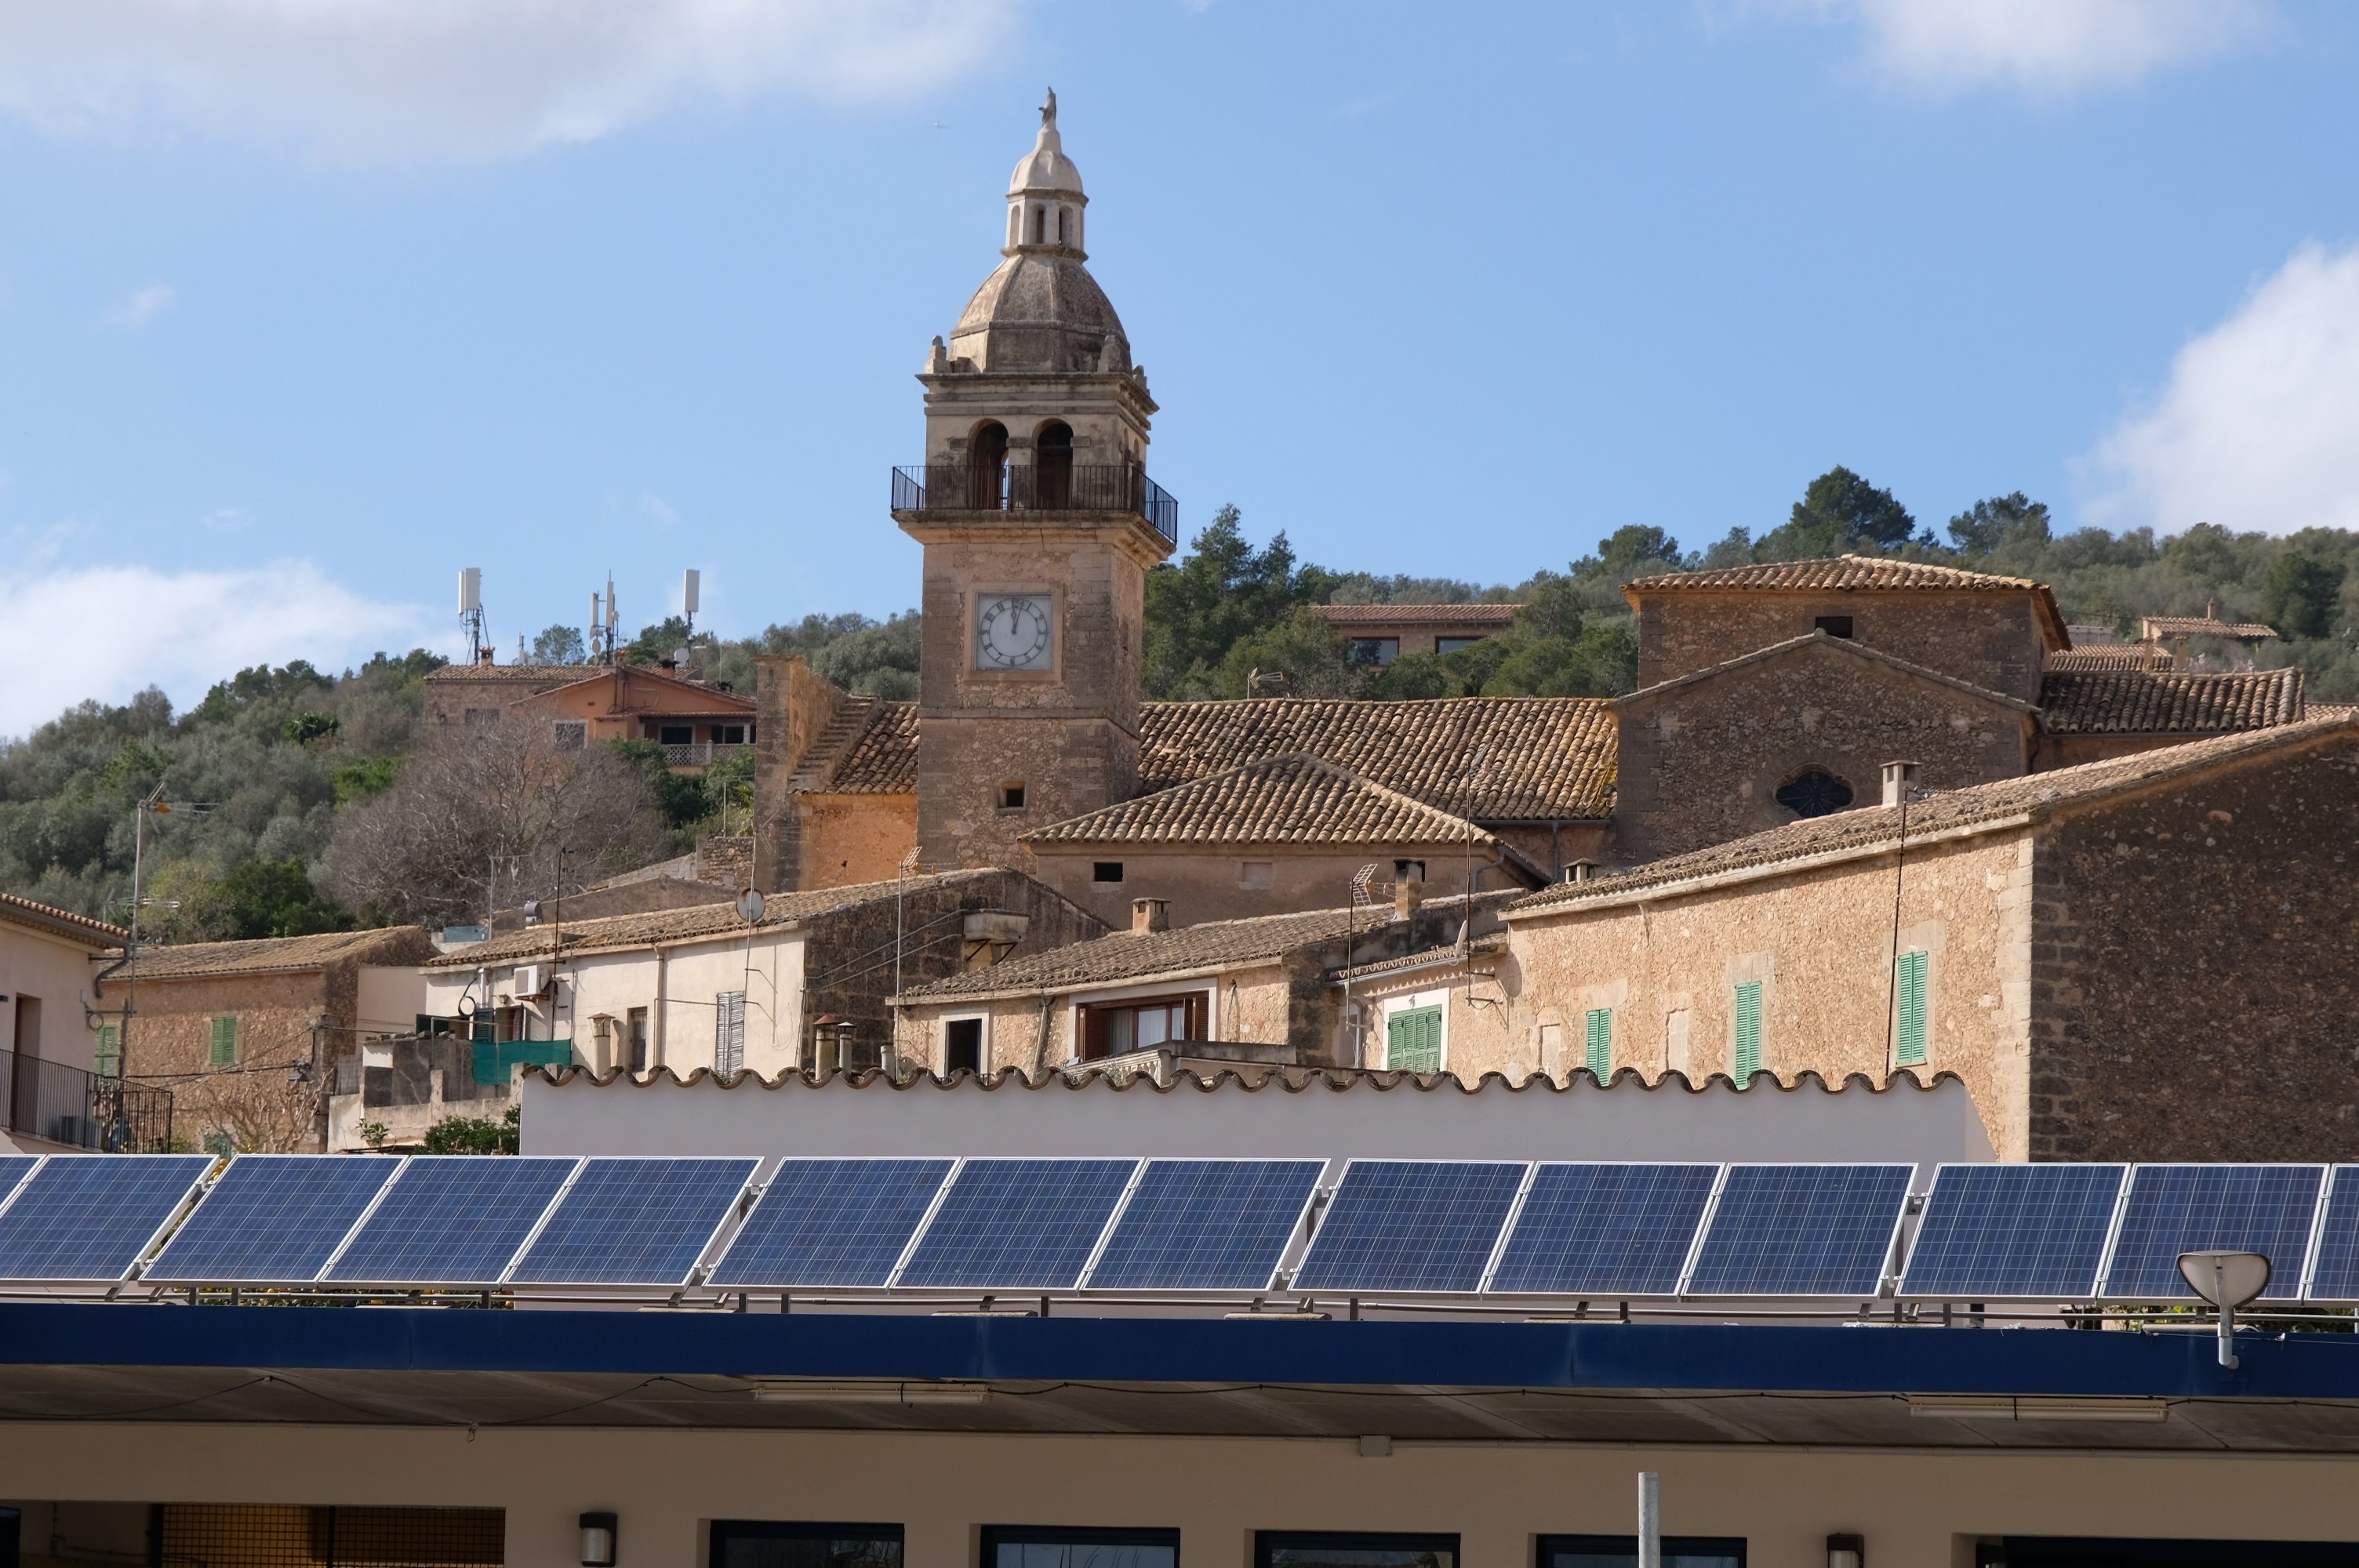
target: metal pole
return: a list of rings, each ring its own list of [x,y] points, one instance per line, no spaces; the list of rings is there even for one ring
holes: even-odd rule
[[[1636,1568],[1661,1568],[1661,1545],[1659,1503],[1659,1478],[1657,1472],[1641,1472],[1638,1476],[1638,1527]]]

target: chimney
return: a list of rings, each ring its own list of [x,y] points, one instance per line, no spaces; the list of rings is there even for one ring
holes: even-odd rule
[[[1411,920],[1421,903],[1424,886],[1421,863],[1408,862],[1398,870],[1394,884],[1394,919],[1404,922]]]
[[[1132,935],[1146,935],[1169,931],[1168,900],[1153,898],[1138,898],[1132,901]]]
[[[1568,865],[1564,871],[1564,881],[1572,883],[1584,883],[1594,879],[1598,871],[1598,863],[1591,860],[1577,860]]]
[[[1919,766],[1916,762],[1890,761],[1882,764],[1882,805],[1887,808],[1904,805],[1909,792],[1916,784]]]

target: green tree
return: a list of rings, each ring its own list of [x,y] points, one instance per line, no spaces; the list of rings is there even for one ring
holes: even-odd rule
[[[559,622],[549,627],[536,636],[532,644],[532,662],[545,665],[565,665],[582,664],[586,654],[583,633],[577,628]]]
[[[2269,571],[2263,589],[2268,622],[2287,639],[2321,639],[2332,636],[2335,629],[2341,593],[2349,568],[2342,563],[2322,563],[2291,549],[2279,556]]]
[[[1984,499],[1951,519],[1946,528],[1958,553],[1969,557],[1988,557],[2011,545],[2045,545],[2050,538],[2049,510],[2045,503],[2032,501],[2019,490],[2006,496]]]
[[[341,719],[332,714],[307,711],[285,721],[281,728],[281,733],[288,741],[305,746],[335,736],[341,729]]]
[[[1145,692],[1152,697],[1219,695],[1233,650],[1248,638],[1281,626],[1298,607],[1322,600],[1335,579],[1315,568],[1299,569],[1283,531],[1256,552],[1244,536],[1238,508],[1226,504],[1197,537],[1180,562],[1154,568],[1146,583]]]
[[[299,935],[351,929],[354,919],[318,892],[301,858],[277,861],[258,860],[245,861],[222,881],[219,890],[225,917],[225,937],[245,940]]]
[[[1573,563],[1574,575],[1585,578],[1603,578],[1618,583],[1653,572],[1680,570],[1682,559],[1678,540],[1658,526],[1628,524],[1602,540],[1595,554]]]
[[[422,1152],[429,1154],[514,1155],[520,1150],[520,1106],[511,1105],[498,1121],[486,1118],[447,1117],[430,1125],[421,1140]]]
[[[1815,558],[1861,550],[1887,550],[1909,542],[1916,530],[1915,519],[1887,490],[1880,489],[1846,468],[1838,466],[1810,481],[1802,499],[1794,504],[1788,524],[1764,536],[1755,546],[1756,558],[1766,561]]]
[[[671,615],[658,623],[647,627],[624,648],[624,654],[632,663],[647,665],[656,665],[671,659],[679,649],[690,645],[691,639],[688,621],[681,615]]]

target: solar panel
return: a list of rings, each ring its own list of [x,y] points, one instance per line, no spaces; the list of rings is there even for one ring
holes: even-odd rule
[[[1354,1160],[1350,1163],[1293,1283],[1299,1290],[1471,1292],[1479,1289],[1497,1240],[1529,1167],[1522,1162]]]
[[[1944,1165],[1939,1168],[1914,1239],[1899,1294],[1922,1297],[2086,1300],[2093,1297],[2126,1167],[2119,1164]]]
[[[2281,1300],[2297,1296],[2324,1170],[2318,1165],[2210,1165],[2160,1164],[2136,1166],[2101,1294],[2107,1299],[2139,1302],[2194,1299],[2177,1268],[2177,1256],[2192,1250],[2256,1251],[2270,1259],[2273,1277],[2264,1297]]]
[[[1701,1296],[1874,1296],[1880,1286],[1907,1199],[1914,1167],[1907,1164],[1736,1164],[1729,1168],[1684,1293]]]
[[[1093,1290],[1269,1290],[1324,1169],[1323,1160],[1207,1160],[1161,1159],[1151,1161],[1086,1281]]]
[[[1139,1163],[1130,1159],[972,1159],[963,1162],[896,1282],[910,1288],[1065,1289],[1073,1287]]]
[[[580,1163],[575,1157],[416,1156],[407,1161],[391,1186],[321,1276],[335,1281],[403,1285],[495,1285]]]
[[[717,1265],[711,1282],[720,1286],[774,1288],[879,1288],[884,1287],[956,1162],[949,1158],[788,1159],[773,1173],[759,1202]]]
[[[0,1206],[4,1206],[11,1194],[38,1162],[38,1156],[24,1155],[0,1156]]]
[[[1539,1164],[1487,1289],[1495,1292],[1622,1296],[1673,1294],[1721,1169],[1716,1164],[1548,1162]]]
[[[2359,1166],[2335,1166],[2331,1174],[2325,1209],[2319,1225],[2313,1276],[2307,1299],[2330,1302],[2359,1302]]]
[[[298,1282],[313,1281],[398,1166],[398,1162],[374,1157],[262,1154],[238,1156],[211,1189],[142,1277],[151,1281],[228,1283]]]
[[[737,1157],[592,1157],[511,1272],[513,1283],[678,1286],[685,1284],[693,1268],[731,1213],[759,1160]]]
[[[214,1161],[207,1155],[49,1156],[0,1214],[0,1279],[69,1282],[120,1281],[147,1250]]]

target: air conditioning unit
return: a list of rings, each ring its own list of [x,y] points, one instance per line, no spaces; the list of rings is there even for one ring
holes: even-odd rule
[[[511,982],[511,994],[517,999],[538,998],[547,993],[553,984],[549,966],[536,964],[517,967],[513,972]]]

